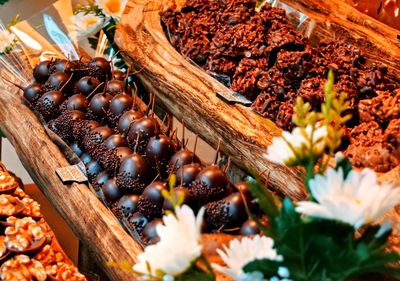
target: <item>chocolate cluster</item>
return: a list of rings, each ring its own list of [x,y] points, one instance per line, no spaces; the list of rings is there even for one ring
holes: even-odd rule
[[[173,46],[184,56],[209,72],[229,76],[232,90],[244,95],[253,101],[252,108],[261,115],[272,120],[282,129],[289,130],[293,128],[292,118],[294,105],[298,96],[312,105],[313,110],[319,110],[324,98],[323,88],[329,70],[333,71],[335,78],[335,86],[339,93],[344,92],[349,103],[348,113],[354,116],[346,125],[347,130],[368,130],[373,135],[381,132],[382,136],[370,143],[361,142],[352,137],[346,152],[355,166],[372,168],[379,172],[385,172],[398,165],[400,159],[398,154],[399,148],[397,141],[388,142],[389,135],[393,135],[396,125],[389,126],[390,122],[399,119],[398,85],[387,78],[387,69],[383,66],[367,63],[360,50],[354,46],[340,40],[332,42],[322,42],[317,46],[311,46],[307,38],[290,23],[283,9],[264,5],[256,12],[256,0],[223,0],[219,1],[207,0],[189,0],[180,11],[166,10],[160,14],[167,34]],[[378,127],[369,125],[371,121],[377,122]]]

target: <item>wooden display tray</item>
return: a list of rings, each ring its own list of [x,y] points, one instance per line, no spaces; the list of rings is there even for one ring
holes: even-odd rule
[[[69,166],[70,164],[60,148],[51,139],[39,119],[23,100],[21,91],[15,87],[7,85],[0,78],[0,128],[14,147],[22,163],[36,184],[78,237],[80,241],[80,246],[83,250],[79,252],[80,259],[79,263],[83,270],[92,272],[97,267],[107,275],[110,280],[120,281],[125,280],[139,280],[136,276],[117,267],[108,266],[109,262],[128,262],[133,265],[137,261],[137,257],[143,250],[142,245],[125,231],[113,213],[109,210],[86,184],[64,184],[57,175],[55,171],[57,168]],[[227,234],[203,234],[201,240],[204,255],[214,262],[222,263],[215,250],[233,239],[240,237]],[[227,280],[222,274],[217,274],[217,281]],[[144,110],[145,104],[139,103],[140,107]],[[90,259],[95,258],[95,264]],[[59,144],[61,147],[66,144]]]
[[[305,197],[301,176],[298,170],[274,164],[265,159],[266,148],[280,131],[272,122],[259,116],[250,109],[240,105],[229,105],[216,96],[217,92],[232,92],[203,70],[189,62],[175,50],[168,40],[161,25],[159,13],[162,9],[175,4],[172,0],[130,0],[116,32],[115,41],[123,52],[124,57],[129,65],[139,71],[138,75],[148,90],[156,93],[159,100],[169,111],[179,119],[184,120],[187,127],[215,148],[222,139],[222,150],[225,154],[230,155],[238,166],[261,177],[274,190],[293,199],[300,199]],[[333,39],[338,36],[347,40],[360,48],[370,62],[381,62],[388,65],[390,76],[400,78],[400,42],[397,38],[397,31],[361,13],[345,2],[310,0],[283,1],[316,21],[316,25],[311,40],[316,41],[322,38]]]

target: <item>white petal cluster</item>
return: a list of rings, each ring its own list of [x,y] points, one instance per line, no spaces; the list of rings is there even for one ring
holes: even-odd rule
[[[102,11],[105,15],[106,17],[110,17],[115,19],[118,20],[120,19],[128,1],[129,0],[96,0],[95,3]]]
[[[356,229],[364,225],[373,223],[378,221],[391,209],[400,203],[400,187],[396,188],[391,184],[387,183],[379,184],[375,172],[369,169],[365,169],[360,172],[352,170],[345,179],[342,168],[336,170],[328,167],[326,176],[322,175],[317,175],[309,183],[311,193],[316,202],[304,201],[298,203],[296,209],[297,212],[313,217],[340,221],[352,225]]]
[[[203,207],[199,212],[196,218],[191,208],[185,205],[175,210],[175,214],[170,214],[163,217],[163,221],[164,225],[160,225],[155,228],[160,238],[159,242],[153,245],[146,247],[144,252],[138,256],[139,262],[132,268],[137,272],[146,275],[155,277],[172,276],[177,276],[183,273],[190,268],[194,261],[200,257],[202,248],[200,242],[202,217],[204,213]]]
[[[98,32],[103,26],[104,22],[104,18],[93,13],[91,13],[79,12],[71,17],[71,20],[73,24],[74,31],[79,39],[80,38],[81,38],[89,36],[94,34]]]
[[[217,264],[211,264],[215,269],[230,277],[236,281],[259,281],[263,280],[263,276],[260,272],[244,273],[243,267],[252,261],[259,259],[267,259],[279,261],[282,261],[282,256],[278,255],[277,251],[273,248],[274,242],[271,238],[263,236],[257,235],[252,238],[245,237],[241,240],[235,239],[230,242],[229,247],[224,246],[224,251],[218,249],[217,252],[225,263],[227,267],[223,267]]]
[[[16,40],[16,36],[12,33],[5,29],[4,30],[0,29],[0,54],[6,52],[9,47],[10,49]]]
[[[266,158],[269,160],[278,164],[290,164],[294,162],[299,158],[308,157],[312,153],[317,156],[322,154],[326,146],[324,139],[327,135],[327,131],[325,126],[317,127],[314,131],[311,125],[310,125],[305,128],[295,127],[291,133],[287,131],[283,131],[281,136],[273,138],[272,144],[267,149]],[[310,143],[314,143],[311,147]]]

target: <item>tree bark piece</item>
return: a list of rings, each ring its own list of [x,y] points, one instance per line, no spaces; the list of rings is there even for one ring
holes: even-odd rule
[[[111,280],[135,280],[135,276],[116,267],[111,267],[106,264],[111,261],[120,262],[126,260],[132,264],[136,262],[136,257],[142,250],[138,243],[129,235],[123,229],[116,218],[89,189],[87,185],[81,184],[64,185],[55,173],[56,168],[68,166],[68,162],[60,150],[50,139],[36,116],[27,106],[22,103],[21,93],[14,88],[8,87],[0,83],[0,127],[14,147],[24,166],[38,186],[84,244],[93,251],[93,256],[98,264],[102,267]]]

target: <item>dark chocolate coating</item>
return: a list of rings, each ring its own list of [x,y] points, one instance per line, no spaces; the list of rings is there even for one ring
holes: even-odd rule
[[[190,190],[192,198],[196,198],[196,202],[201,206],[209,202],[215,201],[221,199],[229,194],[228,180],[226,176],[225,172],[215,165],[211,165],[204,168],[197,176],[195,181],[191,185]]]
[[[85,135],[83,142],[83,147],[86,151],[94,156],[95,156],[94,153],[96,149],[98,149],[99,145],[103,142],[110,136],[113,134],[113,130],[111,128],[104,126],[100,127],[98,127],[92,130]]]
[[[80,62],[75,60],[75,61],[64,60],[60,59],[61,60],[56,60],[56,61],[52,63],[52,65],[50,69],[51,73],[58,72],[64,72],[68,74],[72,74],[73,71],[75,73],[74,76],[76,79],[76,72],[79,71]]]
[[[200,163],[200,159],[191,151],[187,149],[182,149],[178,151],[172,156],[172,157],[169,164],[170,168],[171,171],[175,171],[181,167],[181,166],[192,163]]]
[[[43,95],[43,91],[42,86],[41,84],[37,82],[34,82],[28,86],[24,89],[24,97],[27,101],[33,105],[35,105],[39,98]]]
[[[146,149],[146,157],[151,165],[153,169],[161,173],[161,176],[166,177],[168,174],[168,164],[172,156],[175,152],[175,146],[171,139],[164,135],[156,135],[150,139]]]
[[[87,175],[90,181],[92,181],[103,169],[100,164],[96,161],[91,161],[86,165]]]
[[[93,77],[89,76],[84,76],[86,77],[83,77],[76,83],[75,88],[75,92],[80,93],[85,96],[87,96],[93,92],[100,84],[101,82],[97,79]],[[99,87],[97,91],[100,92],[102,91],[101,87]]]
[[[46,93],[38,100],[36,104],[36,108],[41,114],[46,121],[48,121],[55,118],[56,117],[60,114],[60,107],[63,102],[64,102],[65,98],[64,94],[62,92],[58,91],[50,91]]]
[[[227,204],[229,204],[228,212],[229,220],[227,224],[225,225],[228,227],[237,227],[247,219],[248,217],[246,210],[244,201],[242,195],[239,193],[232,193],[232,194],[223,199]]]
[[[118,147],[113,149],[105,151],[101,157],[100,155],[100,159],[99,161],[106,171],[113,175],[119,170],[120,165],[125,157],[127,157],[133,153],[133,152],[130,148],[126,147]]]
[[[139,233],[137,234],[141,234],[144,228],[148,223],[149,222],[148,218],[141,213],[140,212],[136,212],[134,213],[128,217],[128,222],[132,228],[133,228]]]
[[[156,217],[160,217],[162,214],[162,207],[164,202],[164,198],[162,195],[162,190],[166,190],[167,186],[165,182],[158,181],[154,181],[146,187],[140,197],[138,205],[139,211],[147,217],[151,219]]]
[[[224,171],[216,165],[206,166],[195,179],[204,184],[208,187],[210,188],[223,187],[227,187],[228,183],[228,180]]]
[[[154,118],[150,117],[143,117],[134,122],[131,126],[128,132],[127,137],[128,142],[130,147],[134,150],[136,145],[138,152],[143,152],[145,151],[150,138],[160,133],[160,128],[158,122]],[[138,135],[139,137],[139,144],[137,144]]]
[[[93,179],[92,184],[93,188],[97,191],[100,190],[104,183],[110,179],[111,178],[109,174],[105,171],[102,171]]]
[[[113,134],[113,130],[110,128],[106,126],[103,126],[92,129],[92,133],[93,133],[97,135],[98,143],[103,142]]]
[[[240,227],[243,222],[248,218],[244,202],[240,193],[236,192],[228,196],[221,200],[215,201],[210,203],[205,206],[205,213],[204,217],[206,221],[212,225],[215,230],[222,228],[229,229]]]
[[[136,153],[132,153],[132,154],[124,158],[119,168],[117,178],[117,184],[122,188],[133,193],[140,194],[148,183],[151,181],[151,171],[145,159],[141,155]]]
[[[156,229],[158,225],[163,225],[163,223],[162,219],[154,219],[146,225],[143,230],[143,233],[142,233],[144,237],[147,241],[151,241],[153,243],[158,241],[159,239]]]
[[[127,216],[136,212],[137,212],[137,208],[139,197],[138,195],[132,194],[126,194],[120,198],[116,204],[118,207],[121,212],[122,210],[123,215],[126,216]]]
[[[144,115],[142,111],[138,111],[130,110],[122,114],[122,115],[119,119],[117,128],[120,133],[122,134],[126,134],[128,131],[131,124],[135,121],[143,117]]]
[[[72,143],[70,146],[74,153],[79,157],[83,154],[83,151],[82,150],[77,143]]]
[[[123,81],[119,80],[109,80],[106,87],[106,91],[110,93],[115,96],[116,95],[120,93],[125,92],[129,95],[132,95],[132,91],[129,85],[125,85],[127,84]]]
[[[181,186],[189,187],[191,184],[196,178],[203,168],[201,164],[199,163],[191,163],[183,166],[179,168],[176,172],[176,184],[183,185]]]
[[[76,142],[83,148],[83,141],[85,136],[95,128],[100,126],[102,125],[98,122],[93,120],[81,120],[83,121],[78,121],[73,124],[72,132],[73,130],[73,136]]]
[[[64,85],[66,83],[69,81],[70,75],[64,72],[56,72],[52,74],[51,74],[45,84],[45,87],[49,90],[57,90],[61,89]],[[68,90],[68,87],[64,87],[64,94],[67,94]]]
[[[85,166],[90,163],[93,159],[91,155],[85,152],[86,153],[83,153],[80,157],[80,158],[82,162]]]
[[[111,178],[113,179],[110,179],[103,184],[102,189],[105,199],[110,203],[114,202],[120,199],[123,195],[123,191],[119,188],[118,187],[116,183],[116,179],[115,178]]]
[[[91,76],[95,77],[101,81],[105,81],[107,77],[111,77],[111,68],[110,64],[105,58],[101,57],[95,57],[87,62],[86,67],[89,68],[88,73]]]
[[[112,148],[127,146],[127,144],[126,140],[124,136],[119,134],[113,134],[104,141],[103,146],[109,149],[114,149]]]
[[[109,107],[110,99],[111,101],[112,97],[110,94],[99,93],[95,95],[94,95],[90,101],[88,108],[89,108],[90,112],[93,116],[94,117],[98,118],[102,118],[106,116],[106,113]]]
[[[68,110],[74,110],[72,109],[78,110],[86,113],[89,102],[87,98],[84,95],[80,94],[75,94],[73,95],[67,99],[65,106],[65,109]]]
[[[33,75],[36,81],[43,84],[44,83],[46,82],[49,77],[50,73],[50,68],[51,62],[47,60],[41,62],[34,68]]]
[[[126,77],[126,73],[123,72],[119,70],[115,70],[113,71],[112,72],[112,79],[117,80],[124,81]]]
[[[254,221],[250,219],[246,221],[242,224],[242,225],[239,232],[241,236],[242,235],[248,236],[251,235],[256,235],[261,233],[261,231],[257,225],[258,224]]]
[[[109,108],[107,114],[107,120],[110,125],[114,127],[116,127],[118,123],[119,119],[123,113],[131,109],[133,105],[133,100],[131,96],[127,94],[123,93],[120,93],[113,97],[110,102]]]
[[[248,182],[239,182],[234,185],[237,190],[238,191],[242,193],[248,200],[252,200],[253,198],[250,191],[250,183]]]

